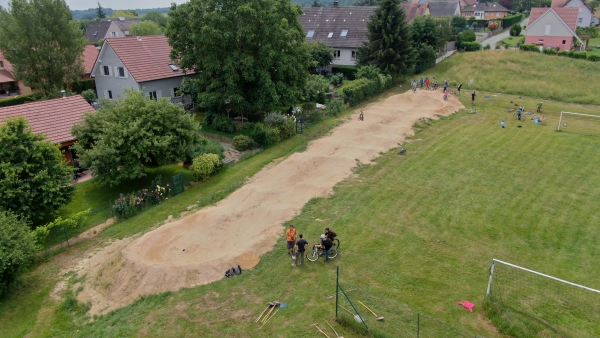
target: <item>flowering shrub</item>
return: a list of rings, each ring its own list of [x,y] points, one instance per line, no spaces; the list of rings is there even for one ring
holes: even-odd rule
[[[500,25],[496,22],[490,22],[488,26],[488,27],[490,30],[494,30],[498,28],[499,26]]]
[[[147,206],[161,203],[168,198],[172,191],[172,187],[168,184],[161,186],[161,177],[159,176],[153,180],[149,188],[142,189],[132,193],[126,194],[120,194],[118,199],[111,204],[111,211],[113,215],[117,217],[117,219],[128,218],[133,216],[142,210]]]

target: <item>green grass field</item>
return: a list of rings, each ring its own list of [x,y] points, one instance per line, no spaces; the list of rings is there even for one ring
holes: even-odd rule
[[[560,88],[585,75],[583,71],[574,71],[567,79],[543,70],[534,63],[563,65],[562,61],[578,62],[569,58],[536,59],[534,53],[495,52],[460,53],[426,74],[466,82],[473,76],[477,90],[499,92],[494,86],[507,86],[502,95],[480,92],[477,98],[478,115],[462,111],[443,119],[415,125],[416,134],[403,145],[408,151],[404,157],[393,151],[382,154],[373,165],[363,165],[356,169],[357,176],[338,184],[332,197],[311,200],[292,222],[312,245],[327,225],[337,232],[342,243],[340,256],[327,265],[322,261],[295,268],[285,253],[283,235],[275,249],[262,257],[259,265],[237,277],[198,287],[146,297],[88,323],[83,308],[73,304],[68,296],[59,302],[48,296],[61,266],[98,242],[82,243],[42,264],[24,278],[24,284],[8,299],[0,300],[0,332],[9,337],[130,337],[232,336],[247,337],[303,337],[317,335],[313,322],[335,337],[324,321],[334,318],[334,301],[324,297],[335,292],[335,265],[339,265],[344,289],[361,288],[349,297],[366,303],[387,320],[377,323],[367,311],[359,309],[371,328],[385,337],[416,337],[416,312],[423,314],[423,337],[503,336],[493,324],[518,337],[535,336],[540,327],[526,325],[533,320],[510,313],[488,319],[482,310],[492,257],[597,289],[600,272],[594,264],[600,253],[597,227],[600,217],[596,204],[600,197],[600,157],[596,156],[600,141],[600,120],[597,135],[578,133],[575,127],[564,132],[555,132],[561,110],[599,114],[599,107],[556,102],[552,95],[505,95],[510,92],[538,93],[536,87]],[[289,140],[233,167],[208,182],[126,221],[108,227],[100,239],[119,238],[146,230],[153,224],[181,211],[204,195],[225,191],[232,182],[239,182],[278,157],[303,150],[308,139],[326,133],[336,122],[331,120],[314,128],[311,134]],[[543,98],[546,125],[536,126],[532,121],[516,122],[506,110],[517,104],[532,108]],[[278,300],[288,305],[262,328],[253,322],[269,301]],[[576,97],[555,94],[580,103],[594,96],[598,74]],[[600,336],[600,329],[592,327],[572,328],[573,337]],[[524,79],[531,89],[508,79],[512,74],[540,72],[538,77]],[[347,326],[333,325],[344,337],[360,337]],[[476,303],[474,314],[454,303],[466,300]],[[475,60],[482,63],[483,72],[469,66]],[[523,285],[523,291],[540,292],[534,285]],[[506,53],[504,63],[492,53]],[[526,323],[506,328],[510,320]],[[506,120],[506,129],[500,128],[500,120]],[[585,68],[589,63],[575,65]]]
[[[499,44],[503,45],[507,47],[513,47],[518,43],[523,44],[525,40],[525,35],[516,37],[510,36],[500,41]]]

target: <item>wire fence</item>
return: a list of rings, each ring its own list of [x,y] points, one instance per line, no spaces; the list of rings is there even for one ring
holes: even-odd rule
[[[397,301],[377,294],[371,291],[346,282],[338,277],[336,300],[336,317],[342,325],[366,336],[375,337],[419,337],[435,338],[440,337],[482,337],[471,333],[461,327],[447,323],[434,317],[420,313]]]

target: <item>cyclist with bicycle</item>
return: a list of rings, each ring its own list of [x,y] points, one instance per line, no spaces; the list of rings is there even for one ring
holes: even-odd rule
[[[321,238],[321,244],[316,244],[315,246],[320,249],[324,250],[325,254],[325,260],[326,262],[329,261],[329,251],[333,245],[333,243],[331,239],[329,238],[324,234],[322,234],[320,238]]]
[[[519,109],[517,111],[517,119],[520,120],[522,119],[522,109],[520,106]]]
[[[325,234],[327,238],[328,238],[333,242],[335,238],[336,236],[337,238],[337,234],[331,230],[330,230],[328,226],[325,230]]]
[[[417,83],[416,79],[413,79],[412,83],[411,81],[411,85],[413,92],[416,92],[417,84]]]

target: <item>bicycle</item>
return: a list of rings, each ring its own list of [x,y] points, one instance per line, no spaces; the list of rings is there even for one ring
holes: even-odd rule
[[[476,109],[468,109],[470,110],[466,113],[469,114],[480,114],[480,112]]]
[[[515,113],[514,115],[513,113],[513,118],[516,120],[523,121],[527,120],[526,119],[522,114]]]
[[[320,248],[321,247],[318,248],[316,244],[312,246],[314,248],[306,253],[306,257],[309,261],[314,262],[318,260],[319,258],[325,254],[324,249]],[[328,255],[328,259],[332,259],[338,256],[338,251],[337,247],[333,246],[329,249]],[[339,245],[339,240],[338,242],[338,247]]]

